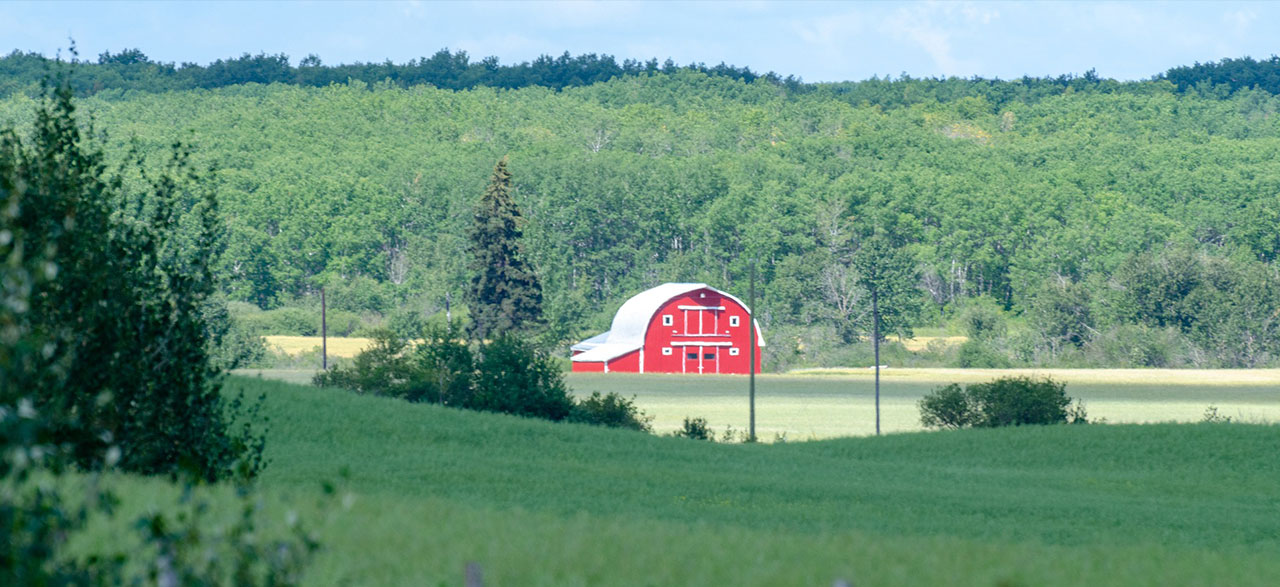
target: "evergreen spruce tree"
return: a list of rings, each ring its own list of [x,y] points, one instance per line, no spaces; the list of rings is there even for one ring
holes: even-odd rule
[[[473,224],[469,232],[472,277],[467,299],[470,312],[472,337],[479,340],[528,329],[540,322],[542,293],[537,275],[526,262],[521,243],[523,218],[511,194],[511,179],[505,156],[495,167],[491,183],[475,210]]]

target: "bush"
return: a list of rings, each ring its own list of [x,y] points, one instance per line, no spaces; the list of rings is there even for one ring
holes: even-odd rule
[[[1007,321],[999,303],[987,296],[968,299],[959,317],[966,334],[970,340],[992,340],[1006,336],[1008,330]]]
[[[1068,410],[1072,400],[1065,393],[1065,384],[1047,379],[1035,379],[1028,377],[1003,377],[990,382],[973,384],[962,388],[956,384],[951,384],[930,392],[918,403],[921,413],[921,423],[927,427],[956,428],[1054,424],[1072,422],[1084,423],[1086,415],[1082,404]]]
[[[1065,393],[1065,383],[1055,382],[1047,378],[1039,380],[1028,377],[1003,377],[990,382],[970,385],[966,389],[980,408],[977,425],[983,427],[995,427],[1015,425],[1055,424],[1067,422],[1067,409],[1072,400]]]
[[[355,357],[349,367],[338,367],[316,374],[313,380],[314,385],[340,387],[364,394],[384,395],[394,397],[405,397],[415,385],[415,376],[411,362],[405,357],[408,342],[385,329],[374,333],[372,344]]]
[[[1086,345],[1089,363],[1094,365],[1161,368],[1180,367],[1189,365],[1189,346],[1184,336],[1174,328],[1152,328],[1142,325],[1119,325],[1096,334]]]
[[[632,401],[615,393],[601,394],[597,392],[578,402],[570,396],[563,379],[563,368],[558,360],[515,338],[504,336],[478,347],[478,353],[461,341],[458,331],[445,328],[427,328],[422,333],[422,342],[411,347],[407,340],[387,329],[375,333],[373,344],[345,366],[339,366],[312,378],[315,385],[340,387],[364,394],[372,394],[475,410],[496,412],[644,431],[650,431],[650,420]]]
[[[423,342],[411,348],[407,340],[388,330],[377,331],[372,345],[353,359],[350,365],[317,374],[312,381],[317,385],[341,387],[357,392],[401,398],[409,401],[437,403],[463,408],[543,418],[558,421],[568,417],[575,405],[563,380],[562,371],[556,360],[520,340],[505,335],[479,347],[476,353],[460,341],[456,330],[428,328],[422,335]],[[610,400],[610,409],[619,409],[616,400]]]
[[[352,336],[362,328],[363,321],[360,315],[349,311],[329,308],[323,325],[327,327],[327,332],[328,336],[347,337]]]
[[[475,358],[469,346],[461,340],[459,331],[447,328],[426,328],[421,331],[422,342],[415,347],[411,360],[414,383],[404,398],[413,401],[430,402],[461,407],[469,407],[472,401],[476,374]]]
[[[960,345],[956,355],[956,365],[962,368],[1007,368],[1012,365],[1011,361],[1005,356],[990,348],[986,342],[976,339],[970,339]]]
[[[634,398],[628,399],[614,392],[602,396],[598,391],[593,393],[589,397],[576,401],[568,420],[574,422],[647,432],[651,430],[650,422],[653,420],[634,405]]]
[[[933,391],[920,400],[921,422],[926,427],[959,429],[974,426],[978,410],[970,396],[957,384],[953,383]]]
[[[284,307],[262,312],[241,314],[236,318],[246,331],[259,336],[272,335],[317,336],[320,330],[320,314],[318,310],[314,311],[296,307]]]
[[[468,408],[542,418],[557,421],[565,419],[574,405],[560,370],[548,355],[534,349],[531,345],[509,335],[502,335],[482,347],[482,355],[478,362],[474,394]]]
[[[714,435],[706,419],[698,417],[693,418],[685,417],[683,423],[682,428],[673,435],[680,437],[699,440],[714,441]]]

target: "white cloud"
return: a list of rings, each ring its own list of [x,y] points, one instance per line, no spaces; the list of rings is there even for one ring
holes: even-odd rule
[[[408,0],[402,4],[402,13],[405,17],[413,19],[422,19],[428,16],[427,8],[421,0]]]
[[[1222,18],[1224,22],[1241,33],[1250,28],[1252,24],[1258,17],[1257,13],[1251,10],[1242,9],[1225,13]]]
[[[884,20],[881,31],[894,38],[911,42],[916,45],[928,55],[942,75],[963,75],[980,69],[979,64],[971,60],[961,59],[954,54],[952,39],[957,35],[973,35],[999,18],[999,11],[986,6],[969,2],[955,3],[928,2],[900,7]]]
[[[855,12],[845,13],[793,21],[790,27],[804,43],[815,45],[824,50],[831,51],[837,50],[846,43],[849,37],[862,31],[863,19],[861,15]]]
[[[548,2],[537,2],[523,5],[527,10],[531,11],[535,18],[546,25],[575,28],[624,23],[637,16],[646,8],[638,2],[624,1],[607,2],[603,1],[557,0]]]

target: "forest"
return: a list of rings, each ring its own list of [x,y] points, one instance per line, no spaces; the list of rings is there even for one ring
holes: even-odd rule
[[[1172,69],[1142,82],[1116,82],[1092,74],[1016,80],[895,78],[818,85],[735,67],[618,62],[607,56],[565,57],[509,66],[445,51],[409,64],[326,66],[309,58],[293,68],[283,56],[246,56],[202,66],[155,63],[134,50],[74,65],[71,79],[96,127],[112,129],[107,153],[163,153],[176,141],[192,145],[191,164],[210,169],[229,237],[218,270],[234,314],[250,327],[273,333],[314,333],[320,288],[328,292],[331,334],[351,334],[375,324],[407,331],[442,316],[448,299],[457,318],[466,281],[465,230],[495,163],[505,155],[525,221],[526,248],[542,279],[548,336],[559,344],[600,332],[629,295],[665,281],[702,281],[730,291],[745,290],[751,262],[759,268],[758,311],[768,340],[767,367],[847,364],[861,360],[869,319],[853,256],[870,233],[886,233],[917,262],[919,307],[898,330],[951,329],[970,336],[960,349],[932,349],[936,360],[967,366],[1059,365],[1249,367],[1280,364],[1280,103],[1279,60],[1239,59]],[[0,60],[0,123],[26,128],[46,57],[16,52]]]

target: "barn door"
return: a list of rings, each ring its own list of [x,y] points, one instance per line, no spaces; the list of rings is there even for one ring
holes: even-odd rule
[[[684,373],[695,374],[704,372],[704,363],[702,349],[703,347],[693,345],[680,347],[684,355]]]

